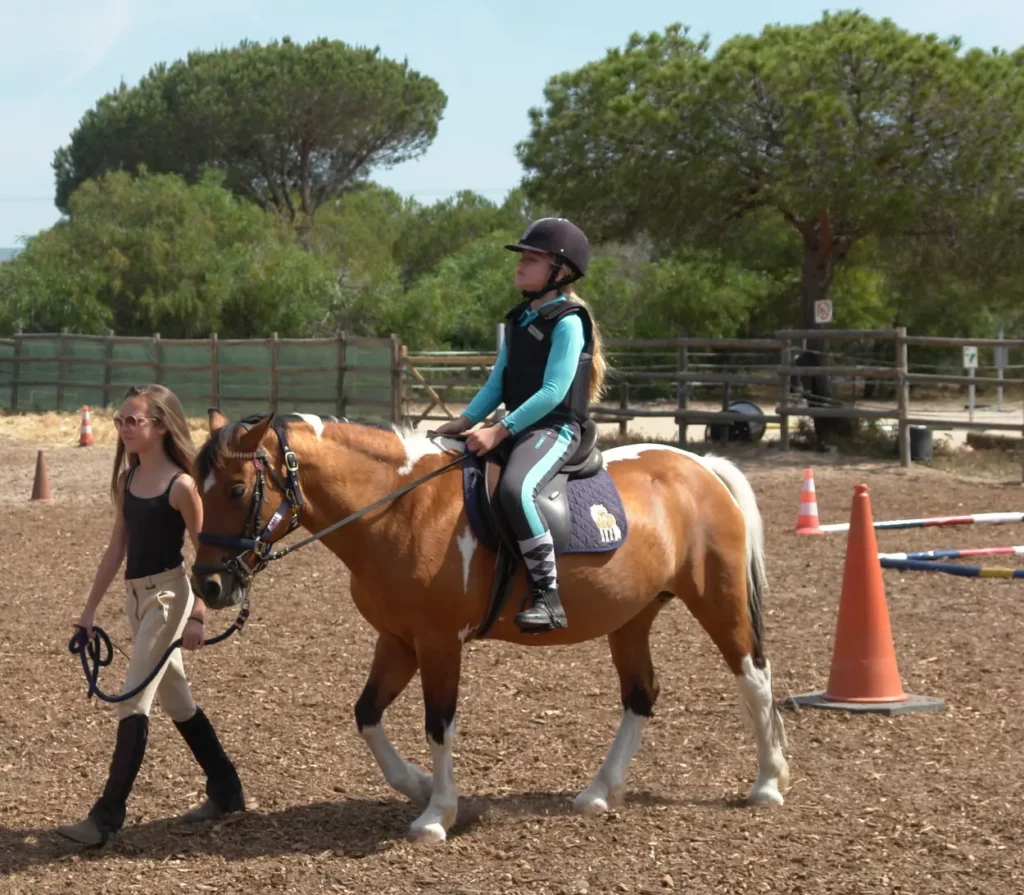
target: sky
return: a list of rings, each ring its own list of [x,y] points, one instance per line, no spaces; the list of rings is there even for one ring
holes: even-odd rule
[[[514,146],[528,134],[528,110],[543,103],[543,87],[551,76],[603,57],[608,48],[622,46],[633,32],[660,31],[676,21],[689,26],[694,36],[708,34],[715,46],[737,33],[758,33],[768,23],[807,23],[818,19],[824,10],[856,7],[876,18],[888,16],[909,30],[960,36],[968,46],[1015,48],[1024,44],[1024,4],[1017,0],[869,0],[833,8],[807,0],[558,0],[556,5],[470,0],[193,0],[0,0],[0,247],[9,247],[58,221],[51,164],[55,150],[66,143],[84,112],[123,80],[133,86],[155,63],[179,60],[192,50],[236,46],[243,38],[263,43],[287,35],[301,44],[322,36],[356,45],[379,46],[386,57],[408,60],[412,67],[438,80],[449,100],[436,140],[421,158],[372,175],[375,180],[428,204],[469,188],[499,202],[523,177]]]

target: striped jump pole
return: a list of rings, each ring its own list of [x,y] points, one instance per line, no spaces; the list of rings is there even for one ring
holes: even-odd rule
[[[958,559],[977,556],[1010,555],[1024,555],[1024,546],[1008,546],[1004,547],[973,548],[957,550],[933,550],[905,553],[879,553],[879,560],[886,559],[900,561],[931,561],[941,559]]]
[[[882,568],[909,571],[917,571],[940,572],[962,577],[1012,579],[1024,580],[1024,568],[1015,569],[994,567],[969,566],[952,563],[938,562],[931,560],[895,559],[883,556],[879,559]]]
[[[876,530],[921,528],[930,527],[953,526],[976,524],[1019,523],[1024,522],[1024,512],[1009,512],[987,513],[914,519],[875,521],[873,526]],[[819,526],[821,531],[827,533],[849,532],[849,523],[838,523]]]

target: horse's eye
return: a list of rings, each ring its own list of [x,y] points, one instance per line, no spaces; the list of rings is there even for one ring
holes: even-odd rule
[[[231,486],[230,494],[232,499],[240,499],[246,494],[246,486],[241,483]]]

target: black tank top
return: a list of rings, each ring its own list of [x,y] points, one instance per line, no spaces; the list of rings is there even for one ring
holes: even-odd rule
[[[150,498],[140,498],[131,493],[130,487],[137,465],[129,473],[126,481],[123,505],[123,515],[127,533],[127,559],[125,578],[130,579],[152,576],[177,567],[183,563],[183,549],[186,526],[182,515],[170,505],[169,494],[174,482],[182,473],[176,473],[163,494]]]

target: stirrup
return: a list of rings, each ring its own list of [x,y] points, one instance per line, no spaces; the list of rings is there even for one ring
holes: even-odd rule
[[[515,623],[522,633],[543,633],[567,627],[567,620],[561,604],[557,587],[541,591],[537,590],[531,591],[523,599],[520,612],[515,616]],[[532,602],[531,608],[526,608],[528,602]]]

